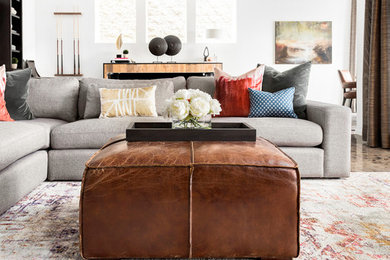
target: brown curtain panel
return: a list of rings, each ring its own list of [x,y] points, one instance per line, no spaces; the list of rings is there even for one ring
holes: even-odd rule
[[[377,147],[390,148],[390,0],[366,0],[365,17],[364,56],[363,87],[363,139],[366,140],[368,145],[372,147]]]

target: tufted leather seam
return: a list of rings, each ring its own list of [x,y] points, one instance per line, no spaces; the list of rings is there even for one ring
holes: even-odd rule
[[[190,169],[189,188],[189,257],[191,260],[192,256],[192,213],[192,200],[193,202],[192,193],[192,185],[194,169],[194,148],[193,141],[191,141],[191,158]]]
[[[241,166],[265,168],[272,168],[293,169],[298,169],[297,165],[293,167],[291,166],[271,165],[264,165],[244,164],[220,163],[189,163],[191,164],[175,165],[152,165],[154,164],[146,165],[131,165],[111,166],[103,166],[99,165],[95,166],[88,166],[87,164],[87,168],[92,169],[99,169],[120,168],[140,168],[145,167],[143,168],[152,167],[164,167],[168,168],[173,167],[193,167],[197,165],[198,166]],[[98,152],[95,153],[99,153],[99,150]]]

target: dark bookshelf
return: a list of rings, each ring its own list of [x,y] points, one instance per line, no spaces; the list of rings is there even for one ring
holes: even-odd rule
[[[5,64],[7,70],[11,70],[12,57],[16,57],[18,60],[18,69],[21,69],[23,64],[23,47],[22,16],[22,0],[0,0],[0,36],[0,65]],[[12,6],[17,12],[16,16],[11,14],[11,10]],[[15,50],[11,49],[13,44],[16,48]]]

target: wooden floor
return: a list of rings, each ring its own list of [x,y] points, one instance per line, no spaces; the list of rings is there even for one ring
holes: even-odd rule
[[[367,146],[362,140],[361,136],[353,134],[351,138],[351,172],[390,172],[390,149],[372,148]]]

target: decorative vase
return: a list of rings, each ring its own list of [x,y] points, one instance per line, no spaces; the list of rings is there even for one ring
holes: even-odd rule
[[[209,94],[198,89],[181,89],[176,92],[171,98],[167,100],[167,104],[165,112],[165,116],[172,118],[172,129],[212,129],[211,119],[212,115],[219,115],[222,110],[219,102],[217,99],[213,99]]]
[[[11,68],[13,69],[17,69],[18,64],[17,63],[15,64],[11,64]]]
[[[200,118],[189,116],[185,119],[184,120],[172,119],[172,128],[175,129],[211,129],[211,116],[210,114]]]
[[[125,58],[128,58],[129,56],[129,54],[123,54],[124,59]]]

